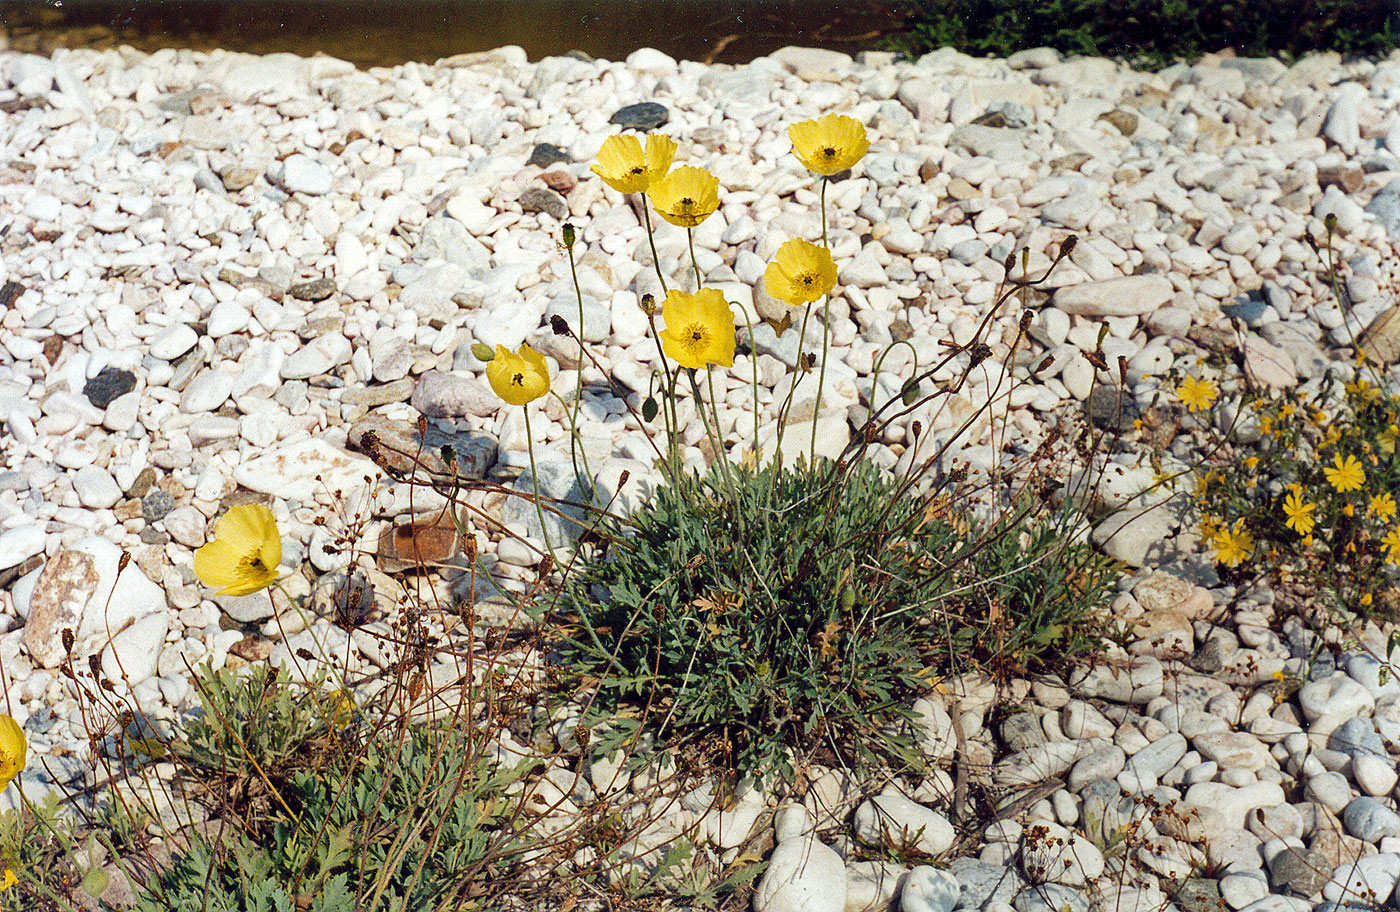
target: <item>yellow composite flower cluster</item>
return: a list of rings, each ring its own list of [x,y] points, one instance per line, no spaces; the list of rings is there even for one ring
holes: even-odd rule
[[[276,582],[282,555],[280,535],[271,510],[265,504],[231,506],[217,524],[216,538],[195,551],[193,566],[196,576],[207,586],[219,588],[218,595],[243,596],[262,590]]]
[[[1177,396],[1190,412],[1202,411],[1210,408],[1219,396],[1219,391],[1215,382],[1208,378],[1187,377],[1175,390]]]

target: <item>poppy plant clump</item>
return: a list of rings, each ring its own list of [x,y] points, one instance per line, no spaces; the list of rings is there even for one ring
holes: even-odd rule
[[[264,504],[232,506],[218,522],[216,538],[197,550],[194,557],[194,569],[197,577],[207,586],[219,588],[218,595],[243,596],[262,590],[276,582],[282,555],[281,539],[272,511]]]

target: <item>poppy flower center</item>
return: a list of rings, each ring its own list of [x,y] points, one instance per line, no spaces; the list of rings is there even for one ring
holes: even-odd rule
[[[694,352],[702,352],[708,345],[710,334],[708,330],[703,324],[695,323],[686,327],[686,332],[688,347]]]
[[[644,174],[646,170],[645,166],[638,165],[632,167],[629,174],[635,175],[633,176]]]
[[[824,159],[835,159],[837,155],[837,148],[828,146],[823,148],[820,153]]]
[[[512,384],[516,386],[523,386],[524,376],[523,372],[516,372],[512,378]]]

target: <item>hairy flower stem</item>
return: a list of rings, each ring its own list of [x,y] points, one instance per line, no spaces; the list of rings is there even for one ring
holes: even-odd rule
[[[669,467],[673,480],[677,469],[676,446],[679,432],[679,425],[674,396],[676,380],[664,352],[664,348],[655,324],[654,313],[648,313],[649,330],[656,344],[665,381],[666,393],[662,398],[662,410],[668,442],[668,451]],[[654,241],[654,231],[646,198],[643,194],[642,207],[645,228],[654,266],[664,297],[670,293],[663,273],[660,267],[659,258]]]
[[[702,275],[697,263],[695,252],[693,236],[693,228],[687,227],[687,238],[689,250],[692,262],[692,267],[695,273],[696,281],[696,292],[699,291],[702,285]]]
[[[578,413],[581,406],[583,383],[582,378],[583,366],[584,312],[581,289],[578,279],[572,242],[565,244],[577,305],[578,321],[574,334],[574,340],[579,348],[576,369],[577,374],[575,396],[570,416],[570,456],[575,478],[587,499],[592,500],[593,486],[590,479],[580,473],[578,454],[579,443],[578,424]],[[565,403],[567,413],[569,404]]]
[[[829,346],[830,308],[831,295],[828,291],[823,304],[822,331],[822,351],[810,439],[810,459],[815,463],[817,426],[821,408],[821,398],[823,393]],[[821,187],[820,200],[822,235],[822,244],[829,250],[827,233],[826,193],[829,182],[829,177],[823,177]]]
[[[544,513],[540,499],[538,477],[529,409],[528,404],[522,407],[524,417],[531,472],[531,477],[534,503],[540,524],[546,552],[552,554],[553,550],[545,521]]]
[[[737,488],[731,475],[727,457],[719,436],[719,421],[714,399],[713,375],[707,369],[707,377],[710,391],[709,414],[705,408],[706,404],[702,398],[698,384],[695,377],[696,371],[692,369],[686,371],[695,398],[696,410],[700,415],[716,461],[720,464],[721,471],[736,503],[737,501]],[[713,425],[710,419],[713,412]]]

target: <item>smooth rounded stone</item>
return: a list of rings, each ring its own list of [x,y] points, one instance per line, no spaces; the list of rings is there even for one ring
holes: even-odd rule
[[[198,335],[192,327],[182,323],[169,325],[147,341],[147,352],[153,357],[168,361],[174,360],[190,351],[198,343]]]
[[[1030,883],[1054,883],[1077,887],[1089,884],[1104,872],[1104,858],[1098,848],[1084,836],[1057,825],[1042,825],[1046,831],[1045,836],[1027,840],[1021,847],[1021,869]]]
[[[404,378],[380,385],[348,388],[343,391],[340,398],[341,403],[347,405],[356,405],[372,408],[387,404],[409,400],[418,382],[413,377]]]
[[[1361,792],[1365,795],[1378,797],[1390,794],[1400,779],[1393,761],[1370,752],[1352,756],[1352,776]]]
[[[909,869],[903,865],[887,861],[862,861],[846,864],[847,890],[845,912],[873,912],[890,909],[901,892],[901,885],[905,882]]]
[[[1327,748],[1347,754],[1355,760],[1365,754],[1389,759],[1384,744],[1376,731],[1374,723],[1370,718],[1352,717],[1344,721],[1327,736]]]
[[[1090,699],[1098,699],[1127,704],[1145,704],[1162,695],[1164,679],[1162,663],[1152,656],[1139,656],[1121,662],[1097,664],[1079,669],[1072,673],[1067,681],[1071,689]]]
[[[524,213],[542,212],[559,220],[567,218],[569,211],[567,201],[556,191],[547,187],[530,186],[521,191],[518,201]]]
[[[658,129],[669,121],[669,111],[664,105],[654,102],[642,102],[625,106],[613,113],[609,119],[609,123],[615,125],[622,130],[634,129],[644,133]]]
[[[31,557],[44,553],[46,534],[43,524],[26,524],[19,525],[0,533],[0,571],[18,565]]]
[[[1110,745],[1078,760],[1070,770],[1066,782],[1067,788],[1072,792],[1079,792],[1089,782],[1101,779],[1114,779],[1123,770],[1126,759],[1126,755],[1122,748],[1116,745]]]
[[[1222,768],[1254,771],[1272,764],[1272,758],[1267,747],[1259,739],[1248,733],[1227,731],[1204,734],[1193,739],[1193,746],[1205,758],[1217,762]]]
[[[231,396],[237,380],[234,374],[211,368],[201,371],[187,384],[180,397],[179,410],[186,414],[201,414],[215,411],[223,405]]]
[[[1256,383],[1275,389],[1286,389],[1298,383],[1297,370],[1288,352],[1277,346],[1272,345],[1253,333],[1247,333],[1241,341],[1240,347],[1244,360],[1244,369],[1247,376]]]
[[[298,193],[311,196],[325,195],[331,191],[334,185],[333,175],[326,167],[307,155],[300,153],[294,153],[275,165],[268,171],[268,179],[275,186],[289,193]]]
[[[1017,912],[1089,912],[1091,905],[1089,898],[1080,890],[1057,883],[1047,883],[1029,887],[1020,891],[1012,902],[1012,908]]]
[[[216,304],[210,312],[206,326],[206,333],[210,338],[219,339],[247,329],[251,315],[250,310],[240,302],[230,299]]]
[[[1400,362],[1400,304],[1385,309],[1370,322],[1358,337],[1357,343],[1360,348],[1385,365]],[[1400,237],[1400,231],[1395,231],[1392,235]],[[1397,207],[1400,208],[1400,197],[1397,197]]]
[[[1123,316],[1147,314],[1168,303],[1174,294],[1173,286],[1164,276],[1148,274],[1123,277],[1062,287],[1056,290],[1052,299],[1055,307],[1067,314],[1085,316]]]
[[[103,369],[96,375],[87,380],[81,392],[96,408],[107,409],[116,399],[133,391],[136,384],[136,377],[131,371],[109,366]]]
[[[122,497],[122,490],[107,471],[95,465],[87,465],[77,471],[72,477],[72,483],[80,503],[88,509],[108,509],[116,505]]]
[[[208,521],[204,514],[192,505],[185,505],[171,510],[163,516],[162,527],[177,543],[190,548],[196,548],[205,544]]]
[[[1333,870],[1330,878],[1321,890],[1325,899],[1332,902],[1349,901],[1363,904],[1370,908],[1380,907],[1389,901],[1400,878],[1400,854],[1385,853],[1345,862]]]
[[[174,496],[164,490],[147,488],[146,493],[141,495],[142,505],[142,516],[150,524],[161,520],[175,508],[176,502]],[[129,496],[138,496],[134,485],[128,492]]]
[[[1311,722],[1325,715],[1352,716],[1369,716],[1375,709],[1375,698],[1360,684],[1344,673],[1338,672],[1328,677],[1305,684],[1297,693],[1297,698],[1306,719]]]
[[[958,903],[963,890],[958,878],[951,872],[930,866],[924,865],[912,869],[905,878],[899,892],[901,912],[951,912]]]
[[[1005,718],[1000,729],[1000,735],[1009,752],[1016,753],[1046,743],[1047,737],[1036,716],[1028,712],[1015,712]]]
[[[117,397],[107,408],[102,420],[102,426],[117,433],[125,433],[134,428],[138,420],[141,401],[140,393],[133,392]]]
[[[847,898],[847,876],[842,858],[829,847],[812,837],[781,842],[771,853],[766,871],[755,887],[753,902],[755,912],[844,912]]]
[[[1074,740],[1093,738],[1111,739],[1117,727],[1090,704],[1082,700],[1073,700],[1060,711],[1060,728],[1065,735]]]
[[[348,362],[352,354],[352,344],[341,332],[331,332],[317,337],[286,357],[280,368],[280,375],[283,380],[305,379],[332,372],[335,368]]]
[[[1311,897],[1319,893],[1330,878],[1331,864],[1325,856],[1313,851],[1295,848],[1288,848],[1274,855],[1269,861],[1270,883],[1275,892],[1295,894],[1304,897]]]
[[[1190,786],[1185,795],[1182,809],[1187,812],[1196,809],[1204,823],[1218,821],[1222,827],[1232,829],[1244,829],[1247,812],[1256,808],[1273,806],[1284,803],[1286,799],[1282,788],[1274,782],[1256,782],[1250,785],[1235,787],[1219,782],[1204,782]]]
[[[991,902],[1009,904],[1025,885],[1013,866],[991,864],[972,858],[956,858],[949,863],[947,870],[958,881],[960,893],[954,907],[969,910],[979,910]]]
[[[1322,197],[1313,208],[1313,216],[1324,222],[1328,216],[1335,216],[1338,232],[1342,234],[1350,234],[1358,232],[1365,224],[1365,211],[1354,201],[1335,185],[1327,187]]]
[[[1304,830],[1302,815],[1292,804],[1283,803],[1269,807],[1254,808],[1246,814],[1247,828],[1262,840],[1284,837],[1300,837]]]
[[[1354,798],[1343,810],[1341,816],[1345,829],[1352,835],[1365,842],[1374,843],[1385,837],[1400,836],[1400,815],[1380,799],[1368,796]]]
[[[1170,508],[1165,503],[1145,509],[1137,505],[1116,511],[1094,527],[1090,539],[1107,555],[1134,567],[1143,567],[1165,556],[1166,546],[1171,540],[1176,520]],[[1090,366],[1085,383],[1085,393],[1093,370]]]
[[[420,412],[430,418],[493,417],[501,407],[502,403],[487,385],[472,377],[436,371],[429,371],[421,376],[409,402]]]
[[[993,771],[994,780],[1003,785],[1028,785],[1061,775],[1070,769],[1077,760],[1105,746],[1105,742],[1091,740],[1087,741],[1061,741],[1038,744],[1003,758],[997,763]]]
[[[953,827],[944,816],[901,795],[885,794],[866,800],[855,810],[854,831],[857,838],[869,845],[906,845],[931,856],[939,855],[950,847],[955,837]]]
[[[1222,901],[1218,881],[1202,877],[1191,877],[1182,881],[1172,898],[1177,907],[1184,912],[1220,912]]]
[[[1308,777],[1304,796],[1334,814],[1340,814],[1350,803],[1354,796],[1346,777],[1338,772],[1324,771]]]
[[[1400,671],[1393,663],[1383,663],[1367,653],[1359,652],[1347,656],[1343,664],[1347,675],[1361,684],[1379,701],[1382,696],[1400,695],[1400,679],[1396,679]]]
[[[1239,910],[1269,895],[1269,886],[1262,872],[1241,872],[1228,875],[1220,879],[1219,884],[1221,897],[1229,908]]]
[[[112,681],[124,681],[134,687],[155,675],[160,654],[165,644],[165,638],[169,629],[170,615],[165,611],[157,611],[136,621],[114,636],[104,652],[101,661],[103,674]]]
[[[1186,737],[1179,732],[1169,732],[1145,747],[1137,751],[1128,760],[1125,767],[1141,779],[1159,780],[1185,756],[1188,746]]]
[[[587,295],[583,297],[582,322],[580,326],[580,309],[578,299],[572,294],[558,296],[551,301],[545,312],[545,322],[549,323],[555,316],[562,318],[571,330],[586,342],[597,344],[607,341],[612,336],[612,308],[607,304]]]
[[[385,328],[372,333],[369,340],[369,353],[372,365],[372,378],[381,384],[406,378],[415,360],[410,341],[393,329]]]
[[[273,617],[276,610],[267,590],[243,596],[229,596],[213,595],[212,599],[229,618],[241,624],[256,624]]]

